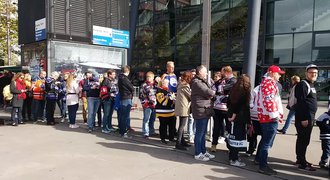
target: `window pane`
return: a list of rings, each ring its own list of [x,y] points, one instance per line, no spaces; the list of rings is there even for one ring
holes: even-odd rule
[[[330,1],[328,0],[315,0],[315,8],[314,25],[315,25],[314,28],[316,30],[330,30],[330,8],[329,10],[330,5]]]
[[[330,34],[328,33],[326,34],[315,34],[315,47],[330,47]]]
[[[292,49],[292,36],[291,34],[289,35],[279,35],[271,37],[266,38],[266,47],[265,60],[265,64],[286,64],[291,63]]]
[[[311,60],[311,56],[312,38],[312,33],[304,33],[302,34],[295,34],[294,39],[294,59],[293,63],[303,63],[310,62]]]
[[[286,33],[294,31],[297,32],[310,31],[312,30],[313,14],[313,0],[287,0],[283,1],[279,1],[271,2],[267,4],[267,25],[266,30],[267,34]]]

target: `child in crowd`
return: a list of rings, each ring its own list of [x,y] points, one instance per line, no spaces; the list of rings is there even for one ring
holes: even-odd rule
[[[330,109],[329,110],[329,111],[324,113],[318,117],[316,123],[320,130],[320,135],[321,145],[323,153],[322,152],[321,160],[319,163],[320,167],[323,168],[329,168],[329,164],[330,148]]]

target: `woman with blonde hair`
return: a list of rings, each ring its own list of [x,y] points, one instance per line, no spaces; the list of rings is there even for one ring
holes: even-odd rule
[[[277,131],[283,134],[286,134],[286,132],[290,125],[294,116],[295,116],[295,106],[297,99],[296,101],[295,94],[295,87],[300,81],[300,77],[295,75],[291,77],[292,88],[291,88],[288,99],[288,104],[286,108],[290,110],[289,111],[285,124],[282,129],[278,129]]]
[[[26,93],[26,86],[24,80],[24,74],[20,72],[20,73],[15,74],[13,78],[12,79],[10,86],[10,90],[13,95],[12,102],[12,107],[11,118],[13,122],[12,124],[13,126],[17,126],[19,122],[19,124],[23,124],[22,111],[23,103],[26,96],[25,91]]]
[[[75,79],[75,76],[72,74],[70,74],[67,79],[66,84],[66,95],[67,93],[66,103],[68,108],[69,124],[69,128],[76,128],[80,127],[76,124],[76,115],[79,105],[79,95],[80,91],[79,89],[79,85]]]
[[[32,90],[32,83],[31,74],[29,73],[25,73],[24,76],[24,81],[26,86],[26,90],[28,90],[24,93],[26,94],[26,99],[24,101],[22,111],[22,116],[24,121],[29,120],[27,121],[32,121],[31,113],[33,112],[31,110],[33,97]],[[26,119],[26,114],[27,116],[28,119]]]

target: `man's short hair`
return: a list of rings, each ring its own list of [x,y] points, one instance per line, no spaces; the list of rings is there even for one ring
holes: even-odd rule
[[[107,72],[107,74],[108,76],[116,72],[114,71],[116,70],[111,69],[110,68]]]
[[[196,70],[196,75],[199,75],[201,70],[207,67],[204,67],[206,66],[201,65],[197,67]]]
[[[225,66],[221,69],[225,72],[232,73],[232,68],[229,66]]]
[[[127,66],[122,67],[122,69],[121,69],[123,73],[129,73],[130,71],[130,66],[126,65]]]
[[[170,66],[168,65],[174,66],[174,62],[172,61],[167,61],[167,62],[166,66]]]

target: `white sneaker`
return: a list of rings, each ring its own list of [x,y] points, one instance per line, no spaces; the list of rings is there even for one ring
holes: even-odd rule
[[[194,136],[191,136],[189,139],[189,143],[194,144]]]
[[[242,167],[246,166],[246,164],[237,160],[233,161],[234,160],[230,160],[230,164],[231,166]]]
[[[72,128],[79,128],[79,125],[75,124],[74,125],[73,123]]]
[[[225,138],[223,137],[219,137],[218,142],[220,144],[224,144],[225,142]]]
[[[209,158],[204,156],[204,154],[200,153],[199,155],[195,155],[194,157],[196,160],[205,161],[209,161],[210,159]]]
[[[216,156],[211,154],[207,152],[203,155],[206,157],[210,159],[216,158],[214,157]]]
[[[64,123],[65,119],[66,118],[61,118],[61,121],[59,122]]]

